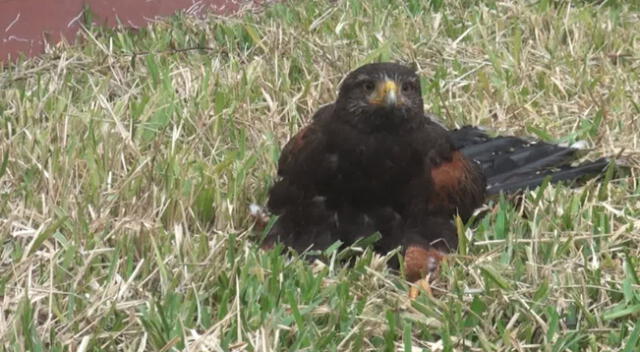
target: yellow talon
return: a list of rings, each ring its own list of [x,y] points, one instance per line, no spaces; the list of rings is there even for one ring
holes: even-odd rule
[[[432,295],[432,292],[431,287],[429,282],[430,280],[430,275],[427,275],[425,278],[418,280],[415,284],[410,287],[409,292],[409,298],[412,300],[416,298],[417,298],[420,293],[420,289],[424,290],[428,295]]]

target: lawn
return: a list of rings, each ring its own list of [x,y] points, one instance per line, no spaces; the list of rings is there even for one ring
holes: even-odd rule
[[[636,351],[640,349],[640,191],[637,174],[640,163],[640,17],[637,6],[611,2],[499,1],[357,1],[285,2],[229,18],[176,16],[139,31],[87,29],[81,45],[53,47],[45,56],[0,67],[0,343],[9,351],[281,351],[393,351]],[[248,204],[263,204],[274,178],[280,146],[307,121],[317,107],[334,99],[340,78],[360,64],[381,60],[415,63],[421,75],[426,107],[451,127],[476,123],[493,131],[559,142],[587,141],[592,148],[588,157],[613,156],[629,167],[578,187],[547,186],[525,193],[521,202],[493,199],[486,217],[458,230],[465,241],[443,270],[433,297],[423,294],[414,301],[407,299],[408,283],[384,264],[396,252],[382,258],[365,248],[326,251],[323,262],[310,263],[297,257],[257,249],[261,233],[254,230]],[[339,259],[356,254],[356,260],[348,267]]]

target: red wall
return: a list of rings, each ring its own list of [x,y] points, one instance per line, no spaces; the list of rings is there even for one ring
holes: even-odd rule
[[[170,15],[183,8],[187,13],[198,14],[209,11],[221,14],[227,14],[235,12],[242,5],[254,2],[249,0],[70,0],[0,0],[0,62],[15,59],[20,55],[32,56],[43,52],[45,42],[52,44],[59,42],[62,36],[71,40],[80,27],[79,24],[82,20],[82,12],[85,4],[91,8],[94,15],[94,22],[114,26],[119,22],[125,25],[133,27],[141,27],[156,17]]]

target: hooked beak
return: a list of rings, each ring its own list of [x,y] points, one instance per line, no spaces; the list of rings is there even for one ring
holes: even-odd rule
[[[391,80],[386,80],[377,84],[376,90],[370,102],[376,105],[381,105],[390,107],[394,106],[399,105],[398,92],[398,88],[395,82]]]

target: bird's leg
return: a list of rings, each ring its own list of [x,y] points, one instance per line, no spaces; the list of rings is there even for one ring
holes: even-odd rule
[[[410,288],[409,295],[412,300],[418,296],[420,287],[431,295],[430,282],[437,277],[441,262],[446,258],[446,253],[440,250],[433,248],[428,248],[418,245],[413,245],[406,248],[404,259],[405,263],[405,276],[407,280],[416,284]]]
[[[430,293],[430,282],[437,278],[440,269],[441,263],[446,258],[448,253],[455,250],[457,246],[457,234],[456,229],[452,222],[446,217],[425,217],[413,216],[405,227],[403,244],[405,249],[404,259],[405,263],[405,274],[408,281],[416,283]],[[411,290],[416,291],[415,285]],[[415,292],[409,294],[415,295]]]

